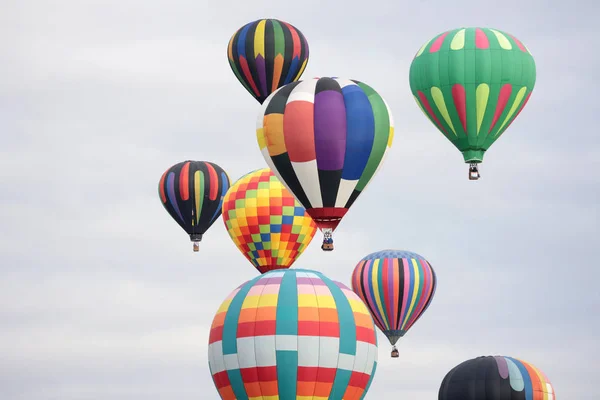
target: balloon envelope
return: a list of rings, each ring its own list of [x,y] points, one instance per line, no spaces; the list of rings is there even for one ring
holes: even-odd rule
[[[160,180],[158,189],[160,198],[164,207],[174,220],[181,226],[194,242],[199,242],[204,234],[221,214],[221,204],[224,196],[229,188],[230,183],[227,173],[218,165],[210,162],[202,161],[192,161],[188,160],[174,165],[164,172]]]
[[[429,306],[434,296],[437,282],[435,272],[426,259],[416,253],[394,250],[384,250],[367,255],[356,266],[352,275],[352,289],[365,303],[373,316],[375,323],[393,345],[405,334],[422,315]]]
[[[436,36],[423,45],[413,60],[410,69],[410,86],[415,100],[423,112],[439,131],[462,152],[465,163],[482,163],[484,153],[512,123],[527,103],[534,87],[536,78],[535,62],[529,50],[515,37],[499,30],[484,28],[461,28],[445,32]]]
[[[302,253],[312,240],[316,232],[317,228],[313,220],[283,185],[270,169],[265,168],[250,173],[244,176],[231,186],[224,199],[222,216],[227,230],[234,243],[246,258],[262,273],[275,269],[289,268]]]
[[[515,358],[502,356],[486,356],[468,360],[454,367],[443,379],[438,396],[438,400],[556,400],[553,387],[543,372],[531,364]]]
[[[264,158],[272,170],[304,207],[320,229],[335,229],[343,217],[376,173],[392,143],[394,130],[392,114],[383,98],[373,89],[362,82],[338,78],[315,78],[288,84],[272,94],[263,104],[257,123],[257,140]]]
[[[232,292],[222,304],[213,320],[209,341],[209,365],[214,382],[223,400],[264,398],[285,400],[308,399],[364,399],[374,375],[377,363],[377,343],[373,322],[364,304],[352,291],[342,284],[331,280],[319,272],[307,270],[289,269],[268,272],[242,285]]]
[[[275,19],[261,19],[249,23],[237,30],[230,40],[228,48],[228,59],[232,70],[245,89],[262,104],[271,93],[284,85],[298,80],[306,67],[309,56],[309,48],[305,37],[298,29],[286,22]]]

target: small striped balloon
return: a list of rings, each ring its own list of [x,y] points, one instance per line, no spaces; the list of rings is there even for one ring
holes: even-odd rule
[[[299,30],[289,23],[275,19],[261,19],[249,23],[237,30],[231,38],[228,47],[228,59],[232,70],[237,78],[247,91],[262,104],[268,96],[279,88],[300,78],[306,67],[309,56],[309,48],[305,37]]]
[[[164,172],[159,182],[158,188],[159,196],[164,207],[171,216],[190,237],[194,244],[194,251],[198,251],[198,244],[201,240],[203,235],[212,225],[217,218],[221,215],[223,198],[230,187],[230,181],[228,175],[221,167],[214,163],[203,161],[192,161],[189,160],[175,164]]]
[[[352,275],[352,288],[365,303],[369,309],[377,327],[383,332],[393,346],[392,357],[397,357],[398,353],[395,344],[414,324],[429,306],[433,298],[436,287],[436,274],[426,259],[416,253],[394,250],[385,250],[370,254],[362,259],[355,268]]]

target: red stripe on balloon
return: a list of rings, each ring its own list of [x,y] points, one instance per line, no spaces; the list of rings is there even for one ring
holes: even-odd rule
[[[431,107],[424,93],[420,91],[418,91],[418,95],[423,105],[429,114],[429,115],[435,122],[441,130],[445,133],[447,133],[447,132],[436,116]]]
[[[168,170],[164,172],[160,180],[159,185],[159,191],[162,202],[165,203],[167,202],[166,194],[165,193],[164,184],[168,171]]]
[[[512,88],[511,84],[505,84],[501,89],[498,97],[498,101],[495,112],[488,134],[492,131],[500,116],[503,112],[510,97],[512,92]]]
[[[209,199],[212,200],[216,200],[218,191],[218,180],[217,173],[213,166],[209,163],[204,162],[207,167],[209,175]]]
[[[189,169],[190,163],[186,162],[182,168],[180,172],[179,181],[179,188],[181,200],[185,201],[189,199]]]
[[[286,25],[290,32],[292,37],[293,47],[293,58],[296,57],[300,57],[301,53],[301,41],[298,33],[294,27],[293,27],[287,23],[284,22],[285,26]]]
[[[241,56],[240,59],[240,64],[245,77],[253,90],[255,94],[255,95],[260,97],[261,95],[251,75],[247,61],[245,57]]]
[[[512,35],[508,34],[515,42],[522,52],[527,52],[526,48],[524,46],[517,38]]]
[[[430,48],[430,53],[434,53],[440,50],[441,47],[445,39],[449,32],[446,32],[441,35],[435,40]]]
[[[452,94],[456,110],[463,127],[465,134],[468,135],[466,124],[466,95],[465,88],[459,84],[455,84],[452,88]]]
[[[481,49],[485,49],[489,48],[489,40],[486,35],[485,32],[478,28],[476,28],[475,35],[475,42],[476,48]]]

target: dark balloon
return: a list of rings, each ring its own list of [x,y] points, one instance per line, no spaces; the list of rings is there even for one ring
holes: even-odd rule
[[[473,359],[464,362],[453,368],[444,378],[439,391],[438,400],[556,400],[553,387],[544,373],[532,365],[524,361],[509,357],[499,356],[486,356]]]
[[[230,40],[228,48],[228,59],[232,70],[238,79],[250,94],[262,104],[268,96],[279,88],[300,78],[306,67],[309,56],[309,48],[305,37],[298,29],[286,22],[275,19],[261,19],[247,24],[236,31]]]
[[[188,160],[177,164],[171,167],[162,175],[159,185],[159,195],[163,205],[175,221],[190,235],[190,239],[194,242],[194,251],[198,251],[198,244],[201,240],[204,233],[209,229],[216,219],[220,217],[222,209],[222,200],[230,186],[230,181],[226,172],[216,164],[209,162]]]

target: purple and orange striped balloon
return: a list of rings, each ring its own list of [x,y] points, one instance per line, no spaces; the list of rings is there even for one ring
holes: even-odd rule
[[[398,353],[395,344],[414,324],[429,306],[433,298],[436,287],[436,275],[428,261],[420,255],[411,252],[394,250],[385,250],[370,254],[362,259],[355,268],[352,275],[352,289],[365,303],[370,311],[375,323],[388,339],[393,346],[392,357],[397,357]]]

